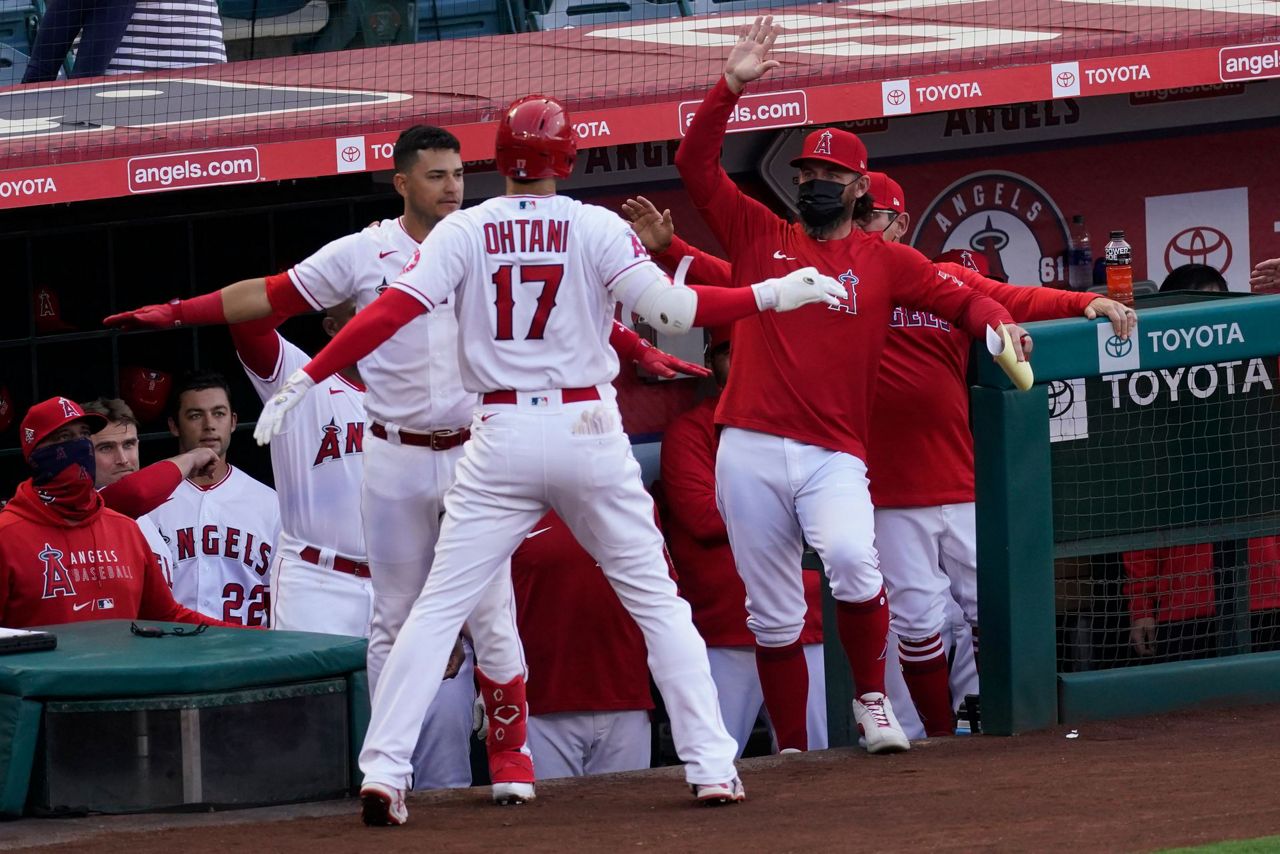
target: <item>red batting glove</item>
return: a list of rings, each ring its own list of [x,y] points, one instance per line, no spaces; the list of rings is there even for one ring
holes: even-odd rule
[[[127,330],[146,329],[166,329],[181,326],[183,321],[179,307],[180,301],[176,299],[168,303],[150,305],[134,310],[111,315],[103,320],[104,326],[115,327]]]
[[[668,354],[645,341],[643,345],[644,350],[636,361],[638,365],[651,374],[663,378],[674,378],[680,374],[696,377],[705,377],[711,375],[711,371],[705,367],[690,363]]]

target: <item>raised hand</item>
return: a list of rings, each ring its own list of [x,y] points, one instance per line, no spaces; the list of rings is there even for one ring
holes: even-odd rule
[[[782,64],[778,60],[765,59],[781,31],[774,23],[772,16],[756,17],[754,22],[742,31],[725,64],[724,77],[731,90],[736,93],[741,93],[746,84],[758,79]]]
[[[669,209],[659,212],[653,202],[642,196],[625,200],[621,207],[623,215],[631,224],[633,230],[650,253],[657,254],[665,252],[670,246],[674,232],[673,220]]]

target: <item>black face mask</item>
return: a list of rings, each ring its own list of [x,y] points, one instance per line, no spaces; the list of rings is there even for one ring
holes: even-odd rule
[[[59,443],[34,450],[30,455],[29,464],[34,471],[33,483],[38,486],[49,483],[71,465],[78,465],[86,471],[90,483],[94,483],[96,472],[96,458],[92,441],[86,437]]]
[[[847,209],[841,197],[847,185],[838,182],[820,179],[812,179],[799,185],[798,194],[798,207],[800,215],[805,224],[816,229],[830,225],[839,220]]]

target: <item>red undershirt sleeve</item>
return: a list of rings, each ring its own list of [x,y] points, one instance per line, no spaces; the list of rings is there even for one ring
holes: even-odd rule
[[[302,369],[313,379],[318,382],[343,369],[355,364],[393,336],[402,327],[428,310],[426,306],[409,294],[394,288],[390,288],[359,313]]]

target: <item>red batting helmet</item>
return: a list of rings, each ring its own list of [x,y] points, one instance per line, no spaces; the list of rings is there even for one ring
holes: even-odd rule
[[[506,110],[497,129],[495,161],[498,171],[508,177],[524,179],[567,178],[571,173],[576,157],[576,141],[567,109],[558,101],[543,95],[529,95],[516,100]]]
[[[172,376],[166,372],[131,366],[120,368],[119,381],[121,398],[127,403],[140,425],[157,419],[163,412],[172,388]]]

